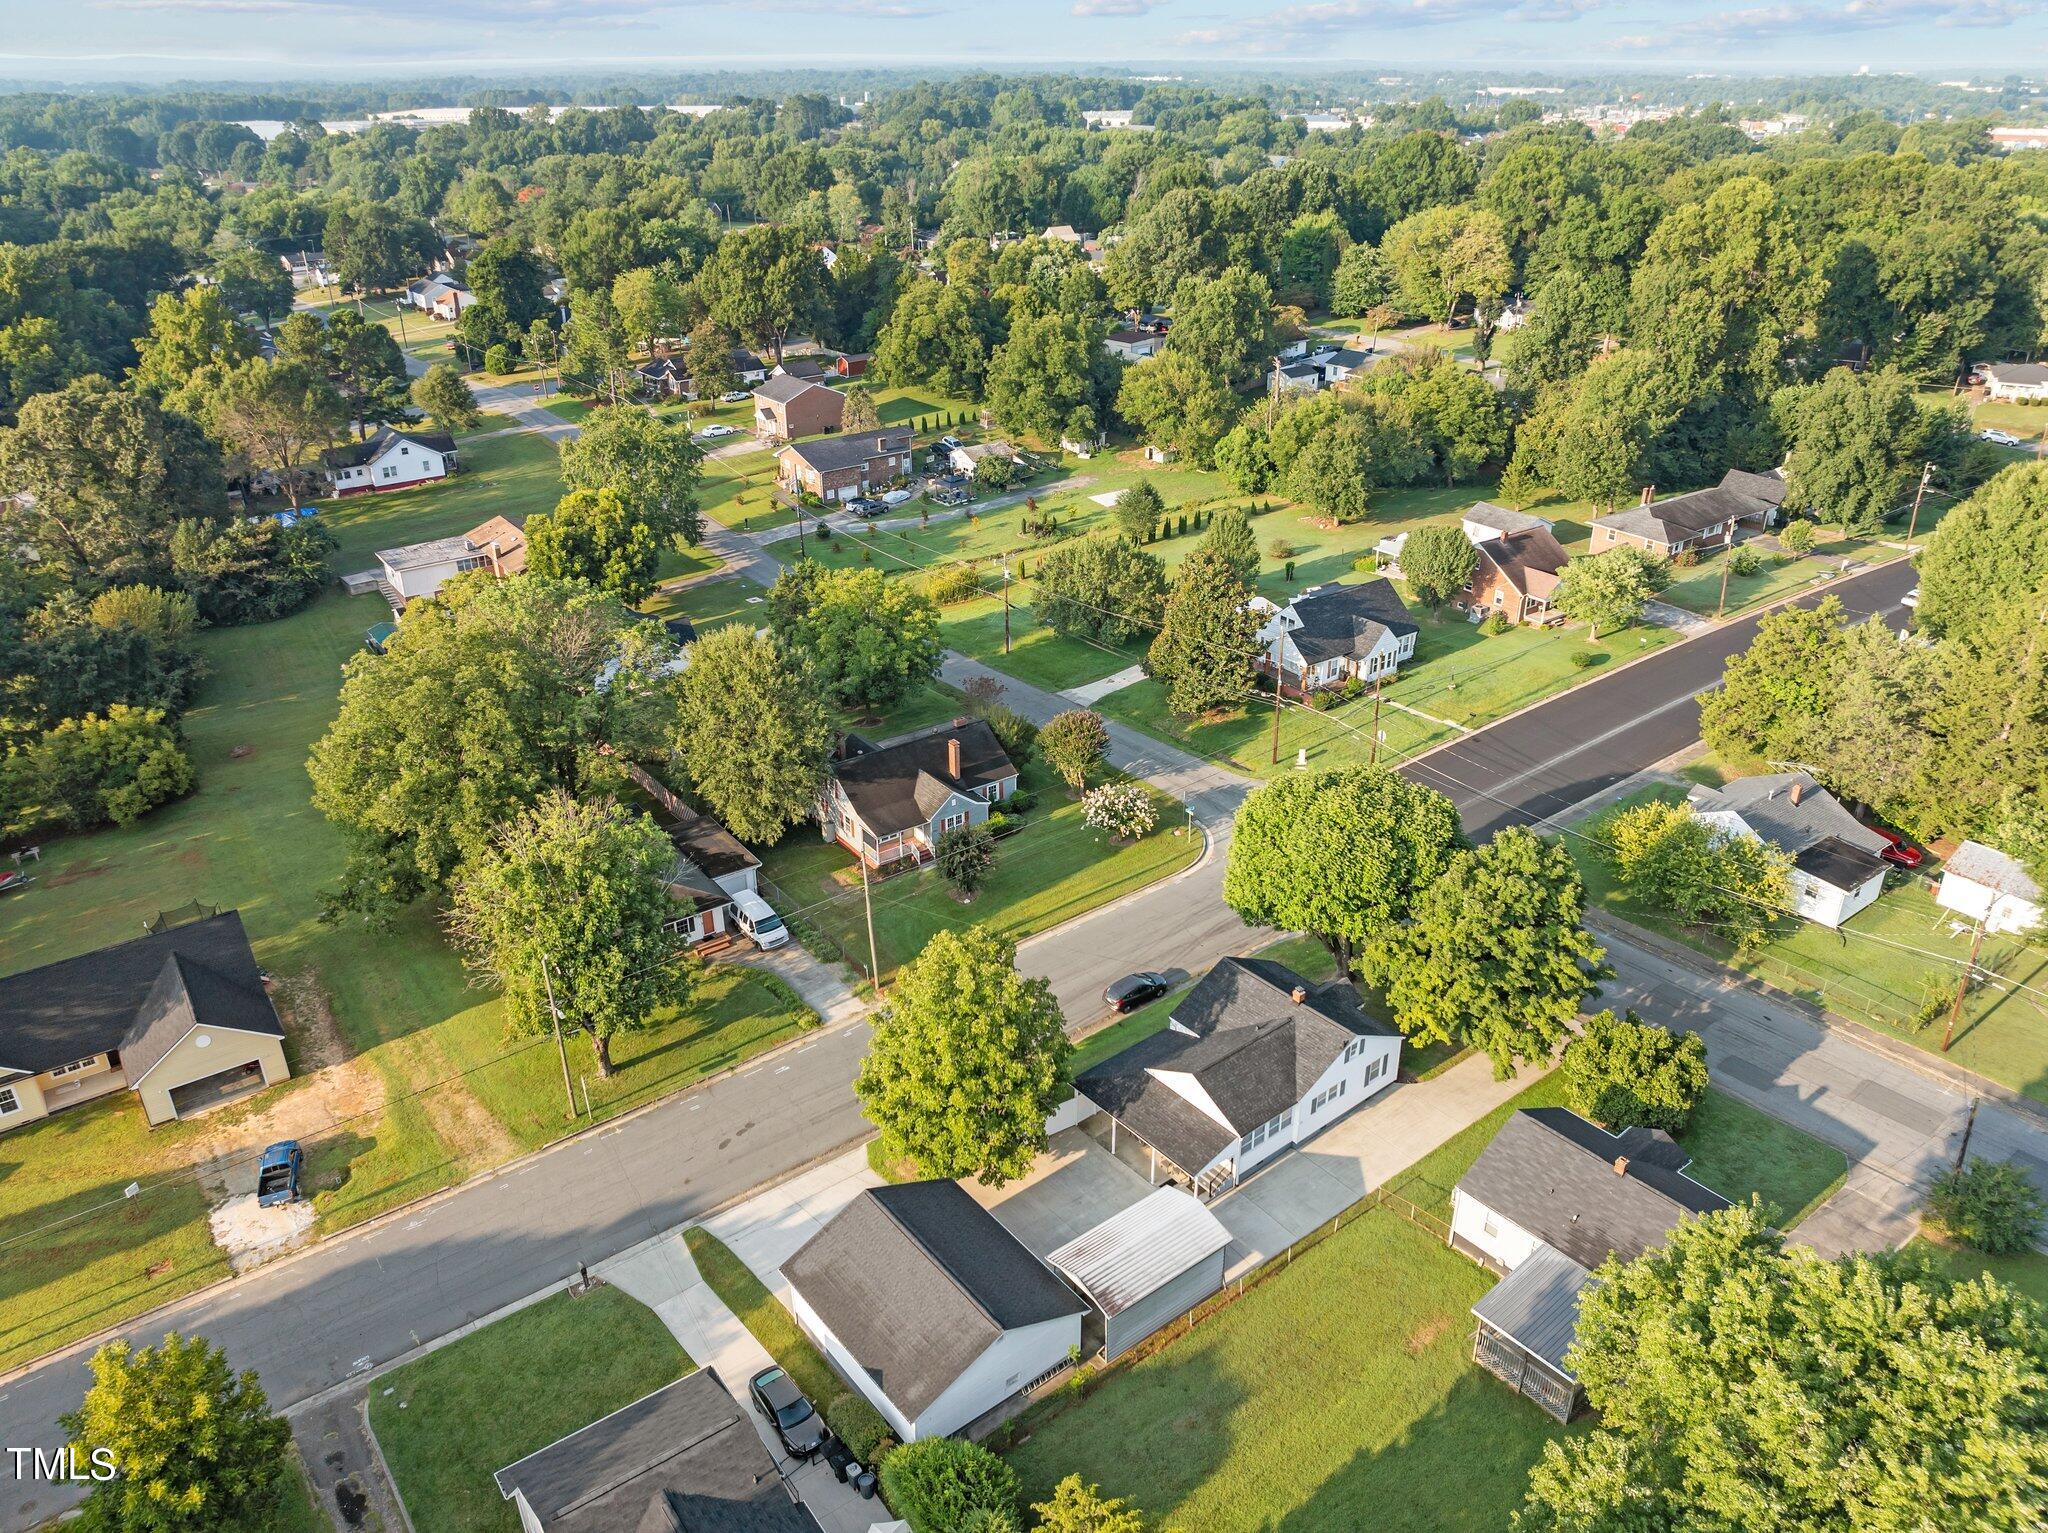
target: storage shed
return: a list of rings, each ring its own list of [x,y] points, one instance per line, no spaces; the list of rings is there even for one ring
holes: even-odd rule
[[[1093,1307],[1084,1321],[1083,1351],[1099,1345],[1106,1359],[1113,1359],[1200,1303],[1222,1285],[1230,1233],[1198,1199],[1181,1189],[1165,1186],[1054,1251],[1046,1258]]]

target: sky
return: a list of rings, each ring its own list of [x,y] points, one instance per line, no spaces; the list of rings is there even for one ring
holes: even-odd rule
[[[29,78],[163,74],[247,78],[249,69],[285,67],[324,77],[526,69],[640,69],[957,62],[997,68],[1070,62],[1283,67],[1290,63],[1584,71],[1717,70],[1812,74],[1898,69],[2037,75],[2048,71],[2048,0],[1783,0],[1715,5],[1703,0],[1014,0],[57,0],[0,0],[0,71]]]

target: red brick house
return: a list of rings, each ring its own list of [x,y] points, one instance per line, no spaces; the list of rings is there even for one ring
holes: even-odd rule
[[[839,431],[843,421],[845,400],[836,390],[781,374],[768,379],[753,391],[756,436],[785,441]]]
[[[1619,546],[1630,546],[1666,560],[1684,551],[1723,548],[1733,544],[1738,527],[1746,523],[1761,531],[1771,526],[1785,497],[1785,482],[1779,470],[1761,474],[1731,469],[1717,486],[1645,504],[1595,519],[1591,525],[1591,552],[1598,553]]]
[[[890,427],[868,432],[835,435],[787,445],[778,453],[778,482],[785,492],[813,494],[828,502],[847,501],[876,491],[911,472],[913,464],[912,433],[907,427]]]

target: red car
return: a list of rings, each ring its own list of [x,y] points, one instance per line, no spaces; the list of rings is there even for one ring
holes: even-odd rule
[[[1883,859],[1903,868],[1910,869],[1916,868],[1925,860],[1923,851],[1909,842],[1899,834],[1880,826],[1871,826],[1872,830],[1888,842],[1888,846],[1879,854]]]

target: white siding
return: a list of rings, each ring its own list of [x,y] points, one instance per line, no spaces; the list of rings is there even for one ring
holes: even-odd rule
[[[1459,1189],[1453,1189],[1451,1230],[1454,1236],[1489,1256],[1509,1271],[1513,1270],[1545,1243],[1504,1217],[1495,1213]]]
[[[1795,913],[1807,919],[1834,929],[1876,900],[1882,891],[1886,879],[1881,870],[1854,890],[1846,891],[1803,874],[1795,868],[1792,873]]]
[[[2043,913],[2041,907],[2032,901],[2006,893],[1946,870],[1937,888],[1936,901],[1940,906],[1958,912],[1973,921],[1984,920],[1987,933],[2020,932],[2040,925]]]

